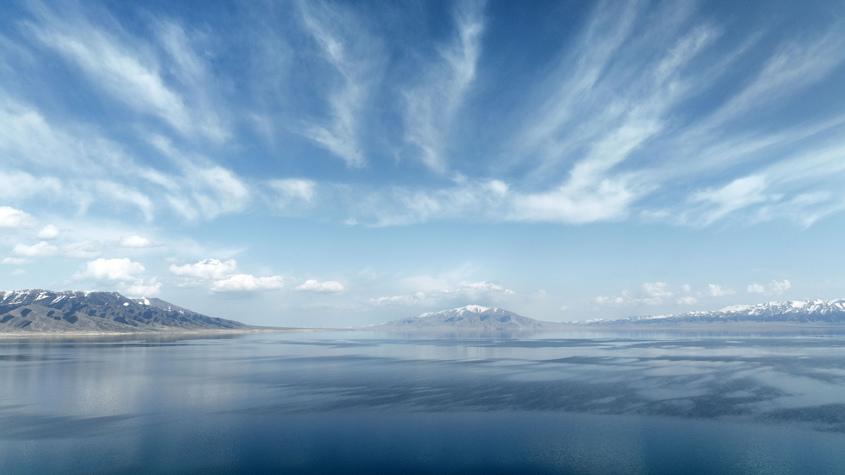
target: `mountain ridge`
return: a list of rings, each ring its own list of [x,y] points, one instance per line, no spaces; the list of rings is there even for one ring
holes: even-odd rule
[[[464,306],[424,313],[414,317],[410,317],[388,322],[375,326],[375,328],[402,331],[417,331],[421,330],[432,331],[480,331],[485,332],[508,331],[534,331],[543,329],[554,324],[523,316],[511,311],[496,307],[489,307],[473,304]]]
[[[129,298],[117,292],[29,289],[0,291],[0,332],[21,333],[44,332],[123,332],[228,329],[249,328],[239,322],[209,316],[183,308],[157,298]]]
[[[785,323],[845,323],[845,299],[811,299],[809,300],[796,300],[774,301],[748,305],[733,305],[710,311],[697,311],[674,314],[629,317],[617,319],[597,319],[581,323],[593,325],[634,324],[661,324],[738,322]]]

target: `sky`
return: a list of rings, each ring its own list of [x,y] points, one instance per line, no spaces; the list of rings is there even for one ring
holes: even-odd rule
[[[0,287],[119,291],[130,296],[155,296],[200,312],[255,324],[336,327],[366,325],[470,303],[503,307],[536,319],[563,321],[683,312],[774,300],[845,297],[845,5],[840,1],[694,2],[332,1],[202,2],[4,2],[0,19]]]

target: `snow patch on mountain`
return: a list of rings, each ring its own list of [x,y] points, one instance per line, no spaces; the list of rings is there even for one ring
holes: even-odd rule
[[[737,305],[729,306],[713,311],[700,311],[669,315],[639,316],[613,320],[594,320],[588,323],[596,324],[655,323],[697,323],[722,322],[795,322],[845,323],[845,299],[827,300],[819,299],[807,300],[774,301],[753,305]]]
[[[435,330],[452,331],[456,330],[469,331],[509,331],[538,330],[552,324],[528,318],[504,309],[473,304],[461,307],[426,313],[420,315],[390,322],[377,327],[383,329],[408,330]]]

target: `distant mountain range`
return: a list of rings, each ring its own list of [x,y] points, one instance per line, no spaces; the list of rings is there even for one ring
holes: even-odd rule
[[[506,332],[539,331],[558,324],[535,320],[504,309],[477,305],[468,305],[466,306],[422,314],[418,316],[394,321],[373,327],[377,329],[402,332],[409,331],[417,331],[438,332],[447,331],[470,332]]]
[[[622,325],[626,324],[649,325],[673,325],[701,323],[759,322],[764,323],[845,323],[845,300],[795,300],[771,302],[754,305],[741,305],[726,307],[719,310],[691,312],[679,314],[632,317],[613,320],[594,320],[586,323],[592,325]]]
[[[845,300],[795,300],[748,305],[732,306],[713,311],[702,311],[677,314],[630,317],[618,319],[583,321],[566,324],[536,320],[500,308],[471,305],[434,312],[381,324],[370,328],[395,332],[429,332],[433,333],[456,332],[490,333],[501,332],[537,332],[559,330],[566,328],[573,329],[571,325],[584,326],[597,326],[654,325],[681,326],[695,324],[739,323],[743,322],[772,324],[787,323],[845,324]]]
[[[52,291],[37,289],[0,291],[0,332],[120,332],[217,329],[230,329],[247,328],[243,323],[206,316],[155,298],[132,299],[115,292]]]

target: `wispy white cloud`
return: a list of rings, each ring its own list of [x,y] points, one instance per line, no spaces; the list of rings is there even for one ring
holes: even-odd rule
[[[766,187],[765,177],[760,175],[752,175],[746,177],[738,178],[721,187],[702,190],[694,193],[690,198],[693,203],[699,203],[705,205],[706,209],[702,212],[700,225],[708,225],[734,212],[750,206],[762,203],[770,199],[765,193]]]
[[[502,297],[512,296],[516,292],[497,283],[486,281],[465,281],[455,284],[444,283],[444,277],[427,276],[423,275],[404,279],[404,285],[419,288],[415,291],[401,294],[374,297],[369,299],[369,303],[376,306],[393,305],[443,305],[453,303],[466,303],[478,300],[496,300]]]
[[[188,135],[200,133],[209,138],[222,139],[226,134],[218,124],[210,126],[208,117],[215,115],[206,108],[190,102],[172,85],[167,82],[162,71],[161,60],[152,46],[132,36],[117,25],[103,20],[107,16],[102,12],[85,10],[81,8],[53,8],[41,4],[32,8],[34,19],[25,25],[39,43],[53,50],[79,69],[89,79],[90,83],[134,111],[156,117],[180,133]],[[194,79],[203,70],[198,59],[190,49],[183,30],[173,22],[162,22],[157,32],[172,60],[170,65],[184,79]],[[189,81],[188,85],[197,86],[197,81]],[[90,16],[98,16],[98,21],[91,20]]]
[[[834,141],[824,145],[816,143],[812,148],[799,151],[758,170],[753,174],[734,179],[726,184],[693,192],[689,198],[689,204],[677,212],[678,220],[685,224],[706,226],[729,218],[736,218],[747,224],[751,224],[778,219],[786,219],[807,227],[825,217],[845,210],[845,194],[837,184],[845,177],[845,166],[841,163],[845,155],[845,143]]]
[[[28,259],[20,257],[4,257],[1,262],[5,265],[21,265],[26,264],[30,262]]]
[[[221,279],[234,272],[237,267],[237,262],[233,259],[223,261],[211,258],[188,264],[178,265],[169,265],[169,271],[176,276],[205,280]]]
[[[91,259],[100,256],[103,252],[103,245],[97,241],[87,240],[83,240],[65,244],[61,250],[63,255],[70,258],[79,259]]]
[[[456,30],[452,41],[438,49],[439,57],[430,64],[426,65],[421,81],[403,92],[404,101],[405,139],[417,149],[421,161],[430,169],[438,173],[445,173],[449,166],[443,152],[448,133],[452,128],[454,117],[463,103],[466,95],[477,74],[477,67],[482,47],[481,42],[485,23],[483,13],[486,2],[473,0],[456,3],[453,17]]]
[[[392,226],[447,219],[457,219],[469,216],[479,220],[501,219],[501,214],[506,212],[510,200],[507,184],[499,180],[479,181],[473,180],[438,189],[414,187],[361,188],[336,187],[334,191],[338,196],[337,200],[348,205],[345,211],[349,220],[355,223],[376,226]]]
[[[845,47],[845,37],[842,33],[842,24],[837,24],[827,31],[814,34],[818,36],[795,41],[790,41],[778,48],[758,71],[756,77],[734,96],[724,103],[693,130],[697,133],[716,127],[723,127],[731,120],[738,116],[760,110],[762,105],[770,105],[784,98],[794,94],[824,78],[845,60],[845,56],[842,52]]]
[[[24,257],[42,257],[56,255],[59,249],[54,245],[45,241],[40,241],[32,245],[20,244],[16,244],[12,250],[13,254]]]
[[[379,77],[379,57],[381,46],[362,26],[360,20],[342,6],[319,1],[299,3],[303,26],[316,43],[324,59],[336,71],[337,88],[328,93],[329,117],[323,122],[308,122],[299,132],[346,162],[348,167],[361,167],[367,163],[360,128],[366,103],[372,86]]]
[[[314,205],[318,197],[318,185],[315,181],[311,180],[296,178],[273,179],[266,183],[267,192],[264,197],[268,204],[271,210],[282,213],[290,213],[301,214]]]
[[[284,285],[284,279],[280,276],[270,276],[260,277],[249,274],[233,274],[219,280],[215,280],[211,286],[212,292],[225,293],[233,293],[252,292],[266,290],[274,290],[281,289]]]
[[[157,208],[166,207],[191,220],[208,219],[243,209],[250,201],[250,191],[240,178],[229,170],[201,157],[183,153],[162,136],[153,136],[149,141],[175,166],[175,170],[160,170],[147,165],[113,141],[102,136],[99,131],[82,125],[54,123],[33,106],[8,98],[0,91],[0,151],[5,153],[11,168],[0,172],[0,184],[7,183],[13,184],[0,193],[18,201],[48,198],[64,206],[72,206],[85,213],[93,205],[101,211],[118,205],[137,209],[148,222],[154,219]]]
[[[551,189],[526,193],[517,203],[515,212],[525,220],[579,223],[624,219],[637,200],[659,189],[660,183],[638,170],[618,170],[644,145],[665,131],[668,117],[676,106],[697,87],[697,79],[684,73],[684,68],[710,46],[719,36],[718,30],[707,24],[679,35],[679,26],[689,14],[688,5],[673,5],[662,15],[656,15],[644,36],[625,43],[640,12],[631,4],[597,7],[592,21],[585,29],[580,45],[561,67],[550,75],[550,97],[541,102],[536,117],[529,121],[516,142],[514,155],[539,156],[539,165],[533,168],[536,176],[553,176],[564,166],[568,166],[567,177]],[[610,62],[638,55],[653,59],[634,61],[636,71],[611,66]],[[659,54],[641,55],[643,48],[653,48],[651,41],[666,41],[668,37],[671,47],[658,47]]]

